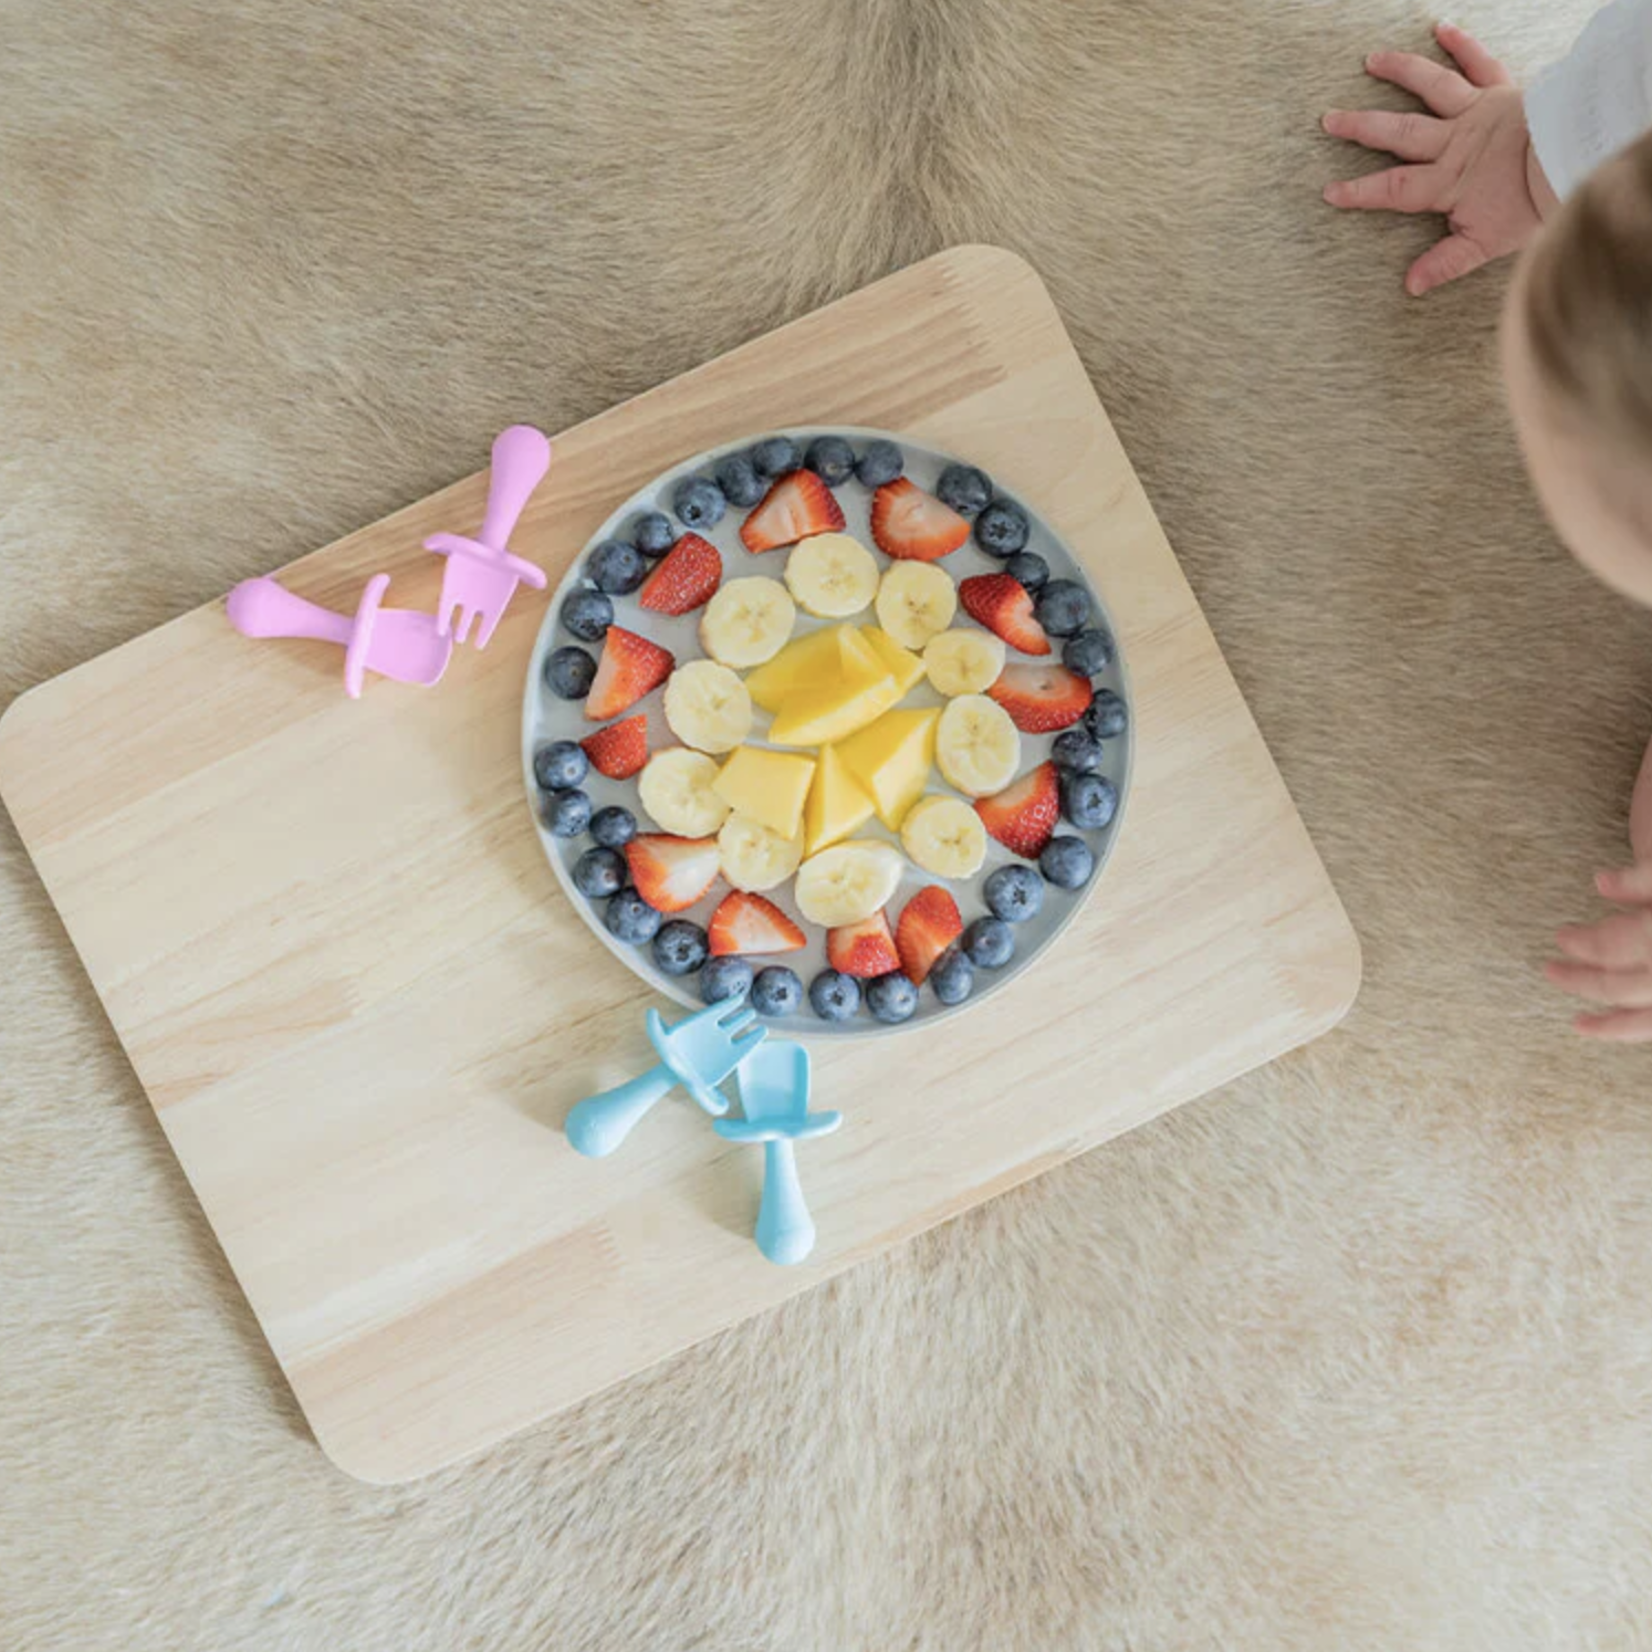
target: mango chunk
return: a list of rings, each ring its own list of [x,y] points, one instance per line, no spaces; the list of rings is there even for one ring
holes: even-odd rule
[[[934,760],[938,708],[888,710],[874,722],[840,744],[837,754],[846,769],[873,798],[879,820],[890,829],[898,831],[906,813],[926,788]]]
[[[803,810],[816,766],[813,758],[742,745],[732,753],[712,783],[712,789],[737,813],[759,822],[784,838],[796,838],[801,828]]]
[[[869,820],[875,811],[874,800],[846,769],[835,747],[828,745],[820,750],[804,813],[805,854],[810,855],[850,836]]]

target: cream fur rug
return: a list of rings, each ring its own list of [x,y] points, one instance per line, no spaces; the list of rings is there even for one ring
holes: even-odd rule
[[[1426,13],[1400,0],[600,0],[0,2],[0,699],[481,464],[493,430],[522,416],[556,429],[948,242],[994,240],[1023,252],[1048,279],[1365,939],[1366,989],[1342,1032],[461,1469],[397,1491],[352,1484],[315,1451],[8,824],[0,827],[0,1645],[8,1650],[917,1652],[921,1649],[1539,1649],[1652,1645],[1652,1053],[1584,1048],[1535,972],[1552,925],[1590,910],[1589,871],[1622,854],[1627,787],[1652,722],[1652,626],[1564,560],[1530,502],[1497,400],[1492,347],[1500,275],[1412,304],[1398,283],[1424,229],[1331,215],[1317,191],[1349,158],[1315,133],[1320,109],[1358,96],[1365,49],[1426,39]],[[1590,6],[1473,3],[1460,16],[1529,71],[1562,46]]]

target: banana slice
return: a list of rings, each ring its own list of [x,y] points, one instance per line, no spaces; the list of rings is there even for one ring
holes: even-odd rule
[[[700,620],[699,633],[701,644],[713,660],[740,670],[761,665],[777,654],[791,636],[797,610],[790,594],[779,580],[753,576],[726,581],[711,598]]]
[[[793,888],[798,909],[806,920],[827,928],[858,923],[874,915],[888,903],[898,887],[905,865],[904,857],[889,844],[873,840],[853,840],[821,851],[800,865]]]
[[[894,562],[883,572],[876,598],[875,611],[883,631],[906,649],[921,650],[937,634],[946,632],[956,613],[958,600],[956,587],[949,573],[933,563],[912,560]]]
[[[901,827],[901,843],[908,856],[922,870],[935,876],[951,879],[969,877],[979,870],[986,856],[987,836],[976,809],[958,799],[933,794],[920,800],[908,813]]]
[[[791,550],[785,570],[786,584],[799,606],[815,616],[842,619],[859,613],[873,602],[879,587],[878,565],[871,552],[847,534],[829,533],[802,540]]]
[[[936,734],[936,761],[945,779],[961,792],[974,797],[986,796],[1001,790],[1016,775],[1020,760],[1020,737],[1009,715],[996,702],[982,694],[967,694],[951,699],[942,712]]]
[[[639,798],[643,809],[663,831],[689,838],[705,837],[717,832],[730,813],[729,806],[712,788],[721,767],[713,757],[682,747],[670,747],[653,754],[639,776]]]
[[[784,838],[770,828],[741,814],[730,814],[718,835],[720,866],[727,881],[734,889],[751,892],[767,891],[781,884],[797,870],[803,855],[803,837],[801,832],[791,839]]]
[[[751,730],[753,715],[751,698],[742,680],[727,666],[708,660],[695,660],[675,669],[667,683],[663,698],[664,716],[671,731],[686,745],[711,754],[727,753],[743,743]]]
[[[930,682],[939,692],[950,697],[982,693],[996,681],[1004,666],[1007,651],[1003,640],[989,632],[961,628],[943,631],[929,640],[924,650],[924,664]],[[928,564],[906,563],[894,567],[928,567]]]

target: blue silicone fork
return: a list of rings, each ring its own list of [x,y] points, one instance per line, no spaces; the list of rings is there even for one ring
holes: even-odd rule
[[[570,1145],[585,1156],[602,1157],[614,1151],[653,1106],[679,1084],[714,1118],[727,1112],[729,1103],[716,1087],[765,1040],[767,1029],[756,1024],[756,1014],[740,1000],[723,1000],[669,1027],[654,1009],[647,1011],[647,1031],[660,1063],[641,1076],[574,1105],[564,1125]]]

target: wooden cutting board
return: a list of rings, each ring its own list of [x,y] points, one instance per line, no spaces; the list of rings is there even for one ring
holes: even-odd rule
[[[958,1022],[817,1052],[817,1104],[844,1109],[846,1128],[800,1154],[821,1242],[804,1268],[771,1267],[749,1241],[762,1155],[723,1144],[688,1103],[666,1103],[611,1161],[578,1159],[558,1131],[569,1105],[648,1063],[641,1019],[649,994],[588,932],[560,894],[531,827],[517,758],[523,674],[545,599],[521,592],[486,653],[462,649],[434,692],[372,680],[361,702],[344,699],[336,649],[240,639],[213,603],[33,690],[0,723],[0,788],[132,1063],[323,1448],[352,1475],[400,1481],[461,1457],[1328,1030],[1353,1001],[1361,964],[1352,928],[1039,278],[1007,252],[970,246],[928,260],[556,437],[554,464],[512,543],[556,579],[615,503],[685,454],[768,427],[838,422],[891,428],[970,457],[1045,514],[1086,562],[1118,625],[1133,683],[1137,760],[1120,843],[1093,900],[1041,966]],[[282,576],[300,594],[348,611],[371,573],[391,571],[393,605],[433,606],[442,569],[420,540],[480,521],[486,479],[478,474],[295,563]]]

